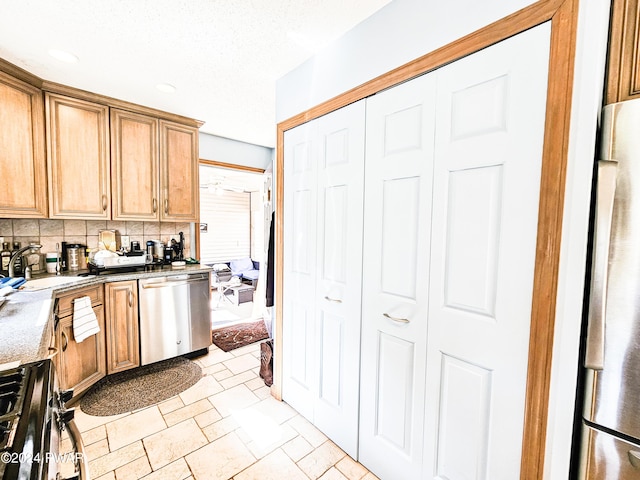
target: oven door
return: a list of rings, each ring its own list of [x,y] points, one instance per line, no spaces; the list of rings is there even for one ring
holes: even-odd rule
[[[90,480],[88,461],[80,432],[74,420],[75,408],[66,408],[65,403],[73,397],[73,390],[59,391],[57,380],[54,380],[54,387],[51,404],[53,408],[51,426],[51,449],[49,455],[49,462],[53,475],[49,474],[47,479]]]

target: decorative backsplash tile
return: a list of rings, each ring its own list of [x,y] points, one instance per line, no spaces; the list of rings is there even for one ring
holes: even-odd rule
[[[20,242],[23,247],[33,241],[42,245],[41,253],[56,252],[56,245],[64,241],[68,243],[77,243],[86,246],[90,249],[97,248],[99,230],[114,229],[122,235],[128,235],[131,241],[138,241],[144,250],[147,241],[160,241],[168,243],[173,235],[177,240],[179,232],[183,232],[185,239],[185,255],[191,255],[190,223],[123,221],[101,221],[38,219],[0,219],[0,236],[11,246],[13,242]]]

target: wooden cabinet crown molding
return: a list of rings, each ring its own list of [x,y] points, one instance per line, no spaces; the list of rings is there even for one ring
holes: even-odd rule
[[[180,115],[179,115],[125,101],[104,95],[90,92],[77,88],[49,81],[41,78],[1,58],[0,59],[0,72],[3,72],[44,91],[64,95],[129,111],[136,113],[140,113],[198,128],[202,126],[205,122]]]
[[[73,97],[79,99],[102,104],[110,107],[151,116],[198,128],[204,124],[204,122],[179,115],[117,99],[103,95],[86,91],[81,89],[43,80],[42,83],[42,88],[45,92],[49,92]]]
[[[40,89],[42,88],[42,79],[19,67],[1,58],[0,59],[0,71],[12,76],[13,77]]]

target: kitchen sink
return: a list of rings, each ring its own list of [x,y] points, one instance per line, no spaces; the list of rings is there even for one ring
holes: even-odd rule
[[[54,276],[48,277],[28,280],[21,288],[22,291],[35,291],[74,283],[86,279],[86,277],[74,276]]]

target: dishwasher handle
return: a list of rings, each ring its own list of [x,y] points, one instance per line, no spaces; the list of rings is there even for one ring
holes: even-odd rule
[[[207,281],[207,277],[202,277],[187,279],[185,280],[182,276],[180,279],[174,280],[169,280],[161,282],[156,282],[150,283],[140,282],[143,289],[162,288],[183,286],[185,285]]]

